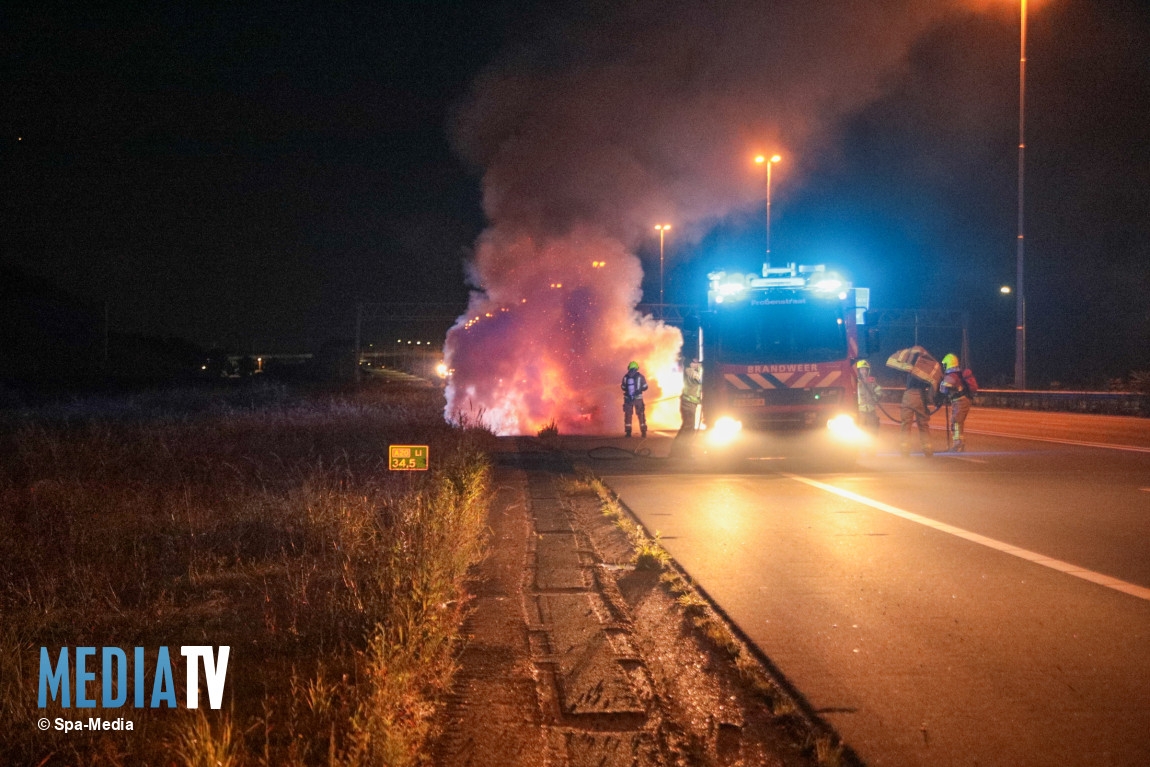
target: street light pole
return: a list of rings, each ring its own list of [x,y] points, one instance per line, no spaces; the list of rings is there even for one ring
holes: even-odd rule
[[[1016,390],[1024,390],[1026,386],[1026,314],[1024,280],[1024,192],[1025,122],[1024,118],[1025,94],[1027,0],[1021,0],[1020,66],[1019,71],[1019,121],[1017,240],[1016,271],[1016,348],[1014,380]]]
[[[773,164],[780,161],[781,157],[776,154],[768,159],[764,156],[760,155],[755,158],[755,162],[761,164],[766,164],[767,170],[767,247],[766,249],[768,266],[771,258],[771,168]]]
[[[770,263],[771,245],[771,172],[774,162],[772,158],[772,161],[767,163],[767,205],[766,209],[767,217],[767,245],[766,249],[767,257],[767,262]]]
[[[664,301],[664,238],[665,232],[671,228],[670,225],[664,224],[654,226],[659,231],[660,237],[660,299],[659,303],[660,307],[659,311],[660,319],[663,317]]]

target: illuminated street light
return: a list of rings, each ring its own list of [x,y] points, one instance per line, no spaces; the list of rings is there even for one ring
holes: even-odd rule
[[[1011,287],[1005,285],[999,288],[1001,294],[1008,295],[1012,292]]]
[[[659,303],[660,307],[660,319],[663,315],[664,293],[664,240],[665,232],[671,229],[670,224],[661,224],[654,227],[660,234],[660,299]]]
[[[760,155],[755,158],[755,162],[759,164],[765,164],[767,169],[767,263],[770,264],[771,244],[771,171],[772,165],[780,161],[782,156],[775,154],[768,159],[764,156]]]
[[[1024,390],[1026,386],[1026,323],[1024,277],[1024,162],[1025,140],[1024,126],[1026,50],[1027,0],[1021,0],[1019,91],[1019,143],[1018,166],[1018,201],[1017,218],[1018,224],[1016,270],[1016,331],[1015,390]]]

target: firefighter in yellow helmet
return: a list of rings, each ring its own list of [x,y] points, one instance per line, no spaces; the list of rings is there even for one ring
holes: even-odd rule
[[[964,434],[964,425],[973,403],[973,396],[979,387],[970,369],[962,369],[959,360],[955,354],[951,353],[944,356],[941,362],[944,372],[943,378],[938,388],[950,412],[951,429],[949,451],[962,453],[965,449]]]
[[[871,374],[871,368],[866,359],[861,359],[856,363],[857,381],[857,397],[860,420],[863,427],[877,436],[880,428],[877,407],[882,388]]]
[[[648,388],[647,380],[640,371],[638,362],[631,361],[621,383],[621,388],[623,392],[623,408],[625,427],[625,437],[631,437],[632,431],[632,418],[633,414],[638,418],[641,436],[646,437],[647,427],[643,394]]]

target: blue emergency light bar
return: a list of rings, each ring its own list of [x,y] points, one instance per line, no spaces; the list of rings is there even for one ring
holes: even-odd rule
[[[854,307],[856,311],[856,324],[863,325],[869,305],[869,288],[855,288],[837,273],[826,269],[822,264],[812,266],[790,263],[783,267],[773,267],[764,263],[761,276],[753,274],[730,273],[719,271],[709,273],[708,305],[712,307],[725,304],[732,305],[747,295],[749,291],[764,291],[772,289],[807,290],[828,298],[835,294],[841,300],[847,300],[852,290],[854,294]]]

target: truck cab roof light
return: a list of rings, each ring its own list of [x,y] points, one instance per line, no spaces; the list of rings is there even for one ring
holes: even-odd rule
[[[719,285],[719,293],[723,296],[732,296],[742,293],[746,288],[745,284],[734,282],[727,282]]]

